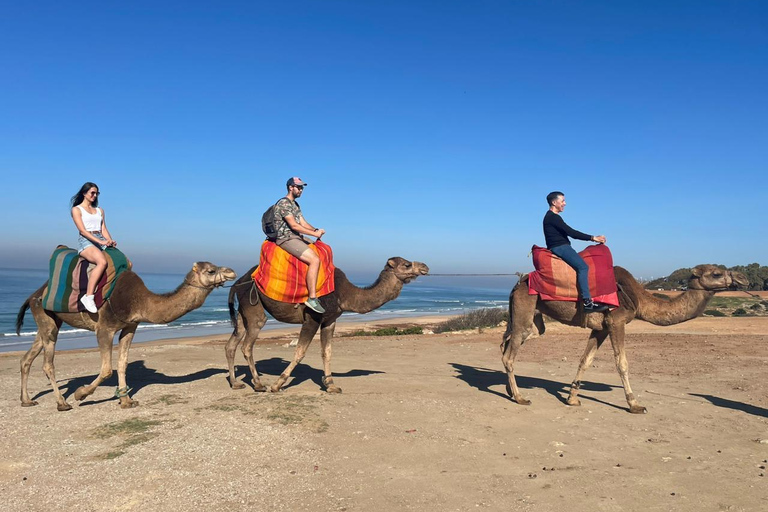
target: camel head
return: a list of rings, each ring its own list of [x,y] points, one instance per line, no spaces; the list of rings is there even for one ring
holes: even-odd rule
[[[235,272],[231,269],[226,267],[219,267],[209,262],[196,262],[193,266],[191,271],[186,275],[185,282],[190,285],[208,289],[212,289],[216,287],[222,286],[225,282],[233,280],[237,277]]]
[[[688,289],[694,289],[712,291],[720,291],[742,289],[746,289],[749,284],[748,278],[743,274],[739,272],[725,270],[713,265],[704,264],[694,267],[688,283]]]
[[[404,283],[408,283],[420,275],[428,275],[429,269],[427,265],[423,263],[415,261],[413,262],[400,257],[393,257],[388,260],[384,270],[386,272],[392,272],[398,279]]]

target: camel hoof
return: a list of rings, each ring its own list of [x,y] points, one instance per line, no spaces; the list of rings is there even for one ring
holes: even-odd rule
[[[630,406],[630,413],[635,414],[645,414],[647,413],[647,409],[645,407],[637,405],[632,405],[634,406]]]
[[[526,406],[531,405],[531,401],[523,398],[515,399],[515,400],[517,404]]]
[[[576,398],[577,399],[569,399],[567,400],[567,404],[570,406],[580,406],[582,405],[580,400]]]
[[[281,389],[281,387],[274,385],[269,388],[269,390],[270,392],[275,393],[280,391]]]
[[[80,386],[75,392],[74,396],[77,401],[81,401],[86,398],[90,394],[85,391],[85,386]]]
[[[339,387],[335,385],[331,385],[326,388],[326,391],[329,393],[342,393],[342,389]]]
[[[246,387],[242,382],[236,381],[230,381],[230,385],[232,389],[237,390],[242,389]]]
[[[254,391],[259,392],[266,392],[268,388],[260,382],[256,383],[256,382],[253,383],[254,389]]]
[[[29,401],[22,401],[21,406],[24,407],[30,407],[38,405],[38,402],[33,400]]]
[[[72,409],[72,406],[65,402],[62,404],[57,404],[57,410],[60,411],[67,411]]]
[[[126,402],[121,401],[119,406],[123,409],[129,409],[135,407],[139,405],[139,402],[135,400],[131,400]]]

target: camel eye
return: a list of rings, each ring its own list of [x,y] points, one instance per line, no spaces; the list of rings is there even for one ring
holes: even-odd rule
[[[717,272],[713,273],[714,277],[722,277],[723,274],[720,272]]]

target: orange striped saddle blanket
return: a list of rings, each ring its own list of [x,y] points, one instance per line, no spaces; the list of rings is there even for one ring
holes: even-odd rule
[[[307,265],[278,246],[273,242],[267,240],[262,244],[259,265],[253,273],[252,277],[258,289],[268,297],[274,300],[291,303],[301,303],[306,301],[309,296],[306,284]],[[335,291],[333,256],[330,246],[318,240],[308,246],[320,257],[321,261],[317,284],[317,296],[323,296]]]
[[[577,301],[579,296],[576,281],[576,272],[567,263],[547,249],[534,245],[532,249],[535,271],[528,275],[529,295],[539,294],[543,300],[569,301]],[[591,245],[579,253],[589,267],[589,283],[590,293],[594,301],[618,307],[619,303],[611,253],[605,244]]]

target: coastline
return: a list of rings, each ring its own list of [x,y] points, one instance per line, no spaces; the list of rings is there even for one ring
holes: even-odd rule
[[[412,326],[417,325],[427,327],[436,325],[461,314],[446,315],[442,313],[433,315],[406,316],[372,319],[368,318],[342,317],[338,320],[335,332],[335,338],[342,337],[347,333],[359,330],[371,331],[388,326]],[[210,334],[168,337],[159,332],[151,339],[132,342],[132,348],[138,346],[179,345],[201,345],[226,343],[231,333],[230,329],[228,332]],[[301,325],[279,323],[275,325],[266,326],[259,334],[257,343],[275,343],[298,337]],[[65,352],[70,354],[96,352],[100,349],[96,345],[94,332],[87,332],[83,335],[92,337],[93,346],[85,347],[62,348],[57,346],[57,353]],[[26,349],[0,352],[0,357],[19,357],[28,351]],[[118,344],[116,341],[113,345],[113,350],[117,350]]]

